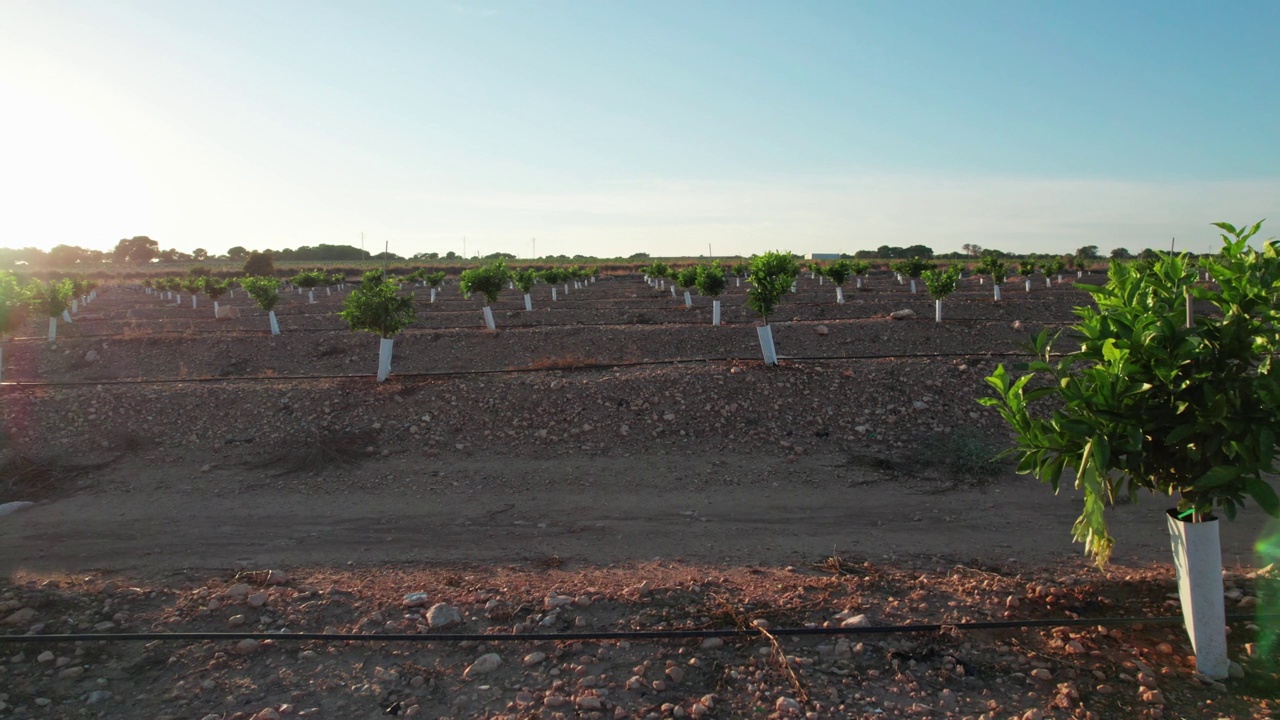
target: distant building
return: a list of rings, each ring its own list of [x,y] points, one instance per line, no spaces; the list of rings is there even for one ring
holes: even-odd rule
[[[840,253],[810,253],[805,256],[805,259],[812,260],[836,260],[840,258]]]

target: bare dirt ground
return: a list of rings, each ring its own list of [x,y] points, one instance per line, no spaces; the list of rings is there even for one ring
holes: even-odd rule
[[[1249,621],[1233,623],[1232,650],[1243,676],[1221,684],[1196,677],[1188,640],[1178,624],[1066,625],[1077,620],[1178,614],[1160,499],[1113,509],[1116,559],[1106,572],[1086,565],[1069,534],[1079,503],[986,460],[1008,441],[996,417],[973,401],[985,392],[982,378],[1039,327],[1060,328],[1085,296],[1067,284],[1025,293],[1013,282],[998,306],[974,280],[948,302],[943,326],[932,323],[932,302],[880,276],[836,306],[832,288],[805,279],[774,320],[783,367],[764,368],[737,288],[723,299],[729,326],[711,329],[704,297],[695,310],[633,277],[604,279],[556,301],[541,287],[529,314],[514,292],[498,303],[499,333],[480,330],[479,305],[446,289],[433,306],[418,289],[420,320],[398,340],[392,381],[373,384],[376,339],[344,330],[334,314],[342,295],[286,296],[278,311],[285,334],[274,339],[249,307],[238,321],[214,322],[206,307],[172,306],[128,288],[105,291],[50,347],[35,326],[5,347],[2,471],[0,501],[31,500],[37,505],[0,518],[0,629],[7,633],[249,631],[278,634],[259,640],[0,643],[0,717],[221,718],[421,716],[430,718],[893,717],[1271,717],[1278,685]],[[835,636],[400,643],[296,641],[289,632],[496,634],[681,629],[843,627],[1005,620],[1055,620],[1057,627]],[[1253,545],[1276,528],[1251,510],[1222,528],[1231,612],[1252,613],[1264,585]],[[909,306],[920,318],[893,322],[884,315]]]

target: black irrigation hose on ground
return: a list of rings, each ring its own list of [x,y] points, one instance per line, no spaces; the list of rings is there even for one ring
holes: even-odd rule
[[[512,374],[607,370],[666,365],[723,363],[732,362],[753,362],[759,359],[754,357],[720,357],[686,358],[579,364],[570,366],[538,368],[533,367],[423,372],[396,372],[389,378],[409,379],[459,377],[476,375]],[[138,379],[56,381],[0,381],[0,387],[19,389],[31,388],[88,386],[242,382],[279,382],[321,380],[340,380],[370,378],[373,374],[318,375],[298,375]],[[1026,352],[1008,351],[1004,352],[968,353],[913,353],[888,355],[804,356],[779,356],[779,360],[812,362],[911,359],[1030,357]]]
[[[267,640],[341,642],[522,642],[553,641],[645,640],[777,636],[845,636],[997,630],[1048,627],[1089,626],[1121,626],[1141,624],[1176,624],[1185,621],[1181,616],[1160,616],[1154,617],[1086,618],[993,621],[949,624],[937,623],[855,627],[807,628],[779,628],[703,629],[599,632],[525,633],[354,634],[328,633],[240,632],[104,633],[41,635],[0,635],[0,643],[44,644],[70,642],[195,641]],[[1280,619],[1280,615],[1227,615],[1226,620],[1233,623]]]

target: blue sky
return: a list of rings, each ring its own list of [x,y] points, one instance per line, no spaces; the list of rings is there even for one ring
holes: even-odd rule
[[[968,243],[1020,252],[1066,252],[1085,245],[1164,248],[1175,235],[1180,247],[1204,252],[1217,246],[1212,221],[1252,222],[1280,211],[1280,3],[954,2],[240,2],[8,2],[0,3],[0,108],[0,156],[0,245],[111,247],[121,237],[145,234],[179,249],[263,248],[366,241],[404,255],[430,251],[509,252],[526,257],[536,236],[538,254],[745,254],[770,249],[828,252],[922,243],[944,252]]]

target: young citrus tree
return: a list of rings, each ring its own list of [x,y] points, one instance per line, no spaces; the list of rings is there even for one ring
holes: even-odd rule
[[[28,289],[27,299],[31,308],[35,311],[46,314],[49,319],[48,342],[56,342],[57,336],[57,323],[59,316],[65,316],[73,296],[74,288],[70,280],[52,280],[46,283],[33,279]]]
[[[306,289],[308,292],[308,304],[314,304],[314,289],[319,286],[323,285],[327,279],[327,274],[318,269],[315,270],[303,271],[290,278],[290,282],[297,287]]]
[[[692,265],[679,270],[674,273],[674,284],[678,284],[684,292],[685,307],[688,309],[692,307],[690,289],[696,286],[698,278],[698,266]]]
[[[799,272],[799,268],[791,252],[771,251],[751,258],[747,305],[762,316],[763,323],[757,330],[764,360],[767,365],[778,365],[772,334],[772,329],[768,323],[768,317],[776,308],[790,288]]]
[[[1065,263],[1059,258],[1055,257],[1044,264],[1043,269],[1046,281],[1046,287],[1051,286],[1051,276],[1056,275],[1060,284],[1062,281],[1062,274],[1065,268]]]
[[[864,261],[852,261],[850,264],[850,270],[856,278],[856,286],[859,290],[863,288],[863,277],[870,268],[870,264]]]
[[[721,304],[719,298],[726,288],[727,283],[724,270],[717,261],[707,265],[697,266],[695,284],[701,294],[712,298],[713,302],[712,315],[712,326],[719,326],[721,322]]]
[[[909,259],[897,262],[893,265],[892,269],[899,274],[910,278],[910,287],[913,294],[917,292],[917,286],[916,282],[924,271],[934,269],[935,265],[917,257],[914,257]]]
[[[203,279],[203,288],[205,293],[210,299],[213,305],[215,319],[219,310],[218,300],[229,291],[229,281],[209,276]]]
[[[557,301],[557,288],[558,284],[566,280],[567,276],[566,272],[563,268],[555,267],[550,267],[543,270],[539,273],[539,277],[550,286],[552,295],[552,302]]]
[[[1239,229],[1223,222],[1222,255],[1205,261],[1219,286],[1196,286],[1197,273],[1184,257],[1161,253],[1150,269],[1127,263],[1112,263],[1105,287],[1083,286],[1097,304],[1076,309],[1080,321],[1070,329],[1080,348],[1055,358],[1047,331],[1034,340],[1039,359],[1029,365],[1030,373],[1014,379],[1001,365],[988,380],[996,395],[979,401],[996,409],[1014,431],[1019,469],[1047,483],[1057,492],[1062,474],[1072,472],[1085,504],[1072,533],[1101,566],[1109,560],[1114,545],[1104,514],[1123,494],[1133,501],[1140,490],[1178,499],[1166,520],[1173,544],[1181,602],[1200,671],[1216,679],[1227,675],[1221,558],[1215,509],[1232,519],[1248,498],[1273,517],[1280,517],[1280,500],[1270,483],[1280,432],[1280,369],[1273,360],[1280,343],[1280,244],[1270,239],[1260,251],[1248,246],[1261,224]],[[1216,312],[1195,318],[1190,328],[1181,321],[1189,297],[1214,305]]]
[[[847,260],[841,259],[833,262],[828,266],[823,269],[824,274],[831,279],[836,286],[836,295],[838,304],[844,304],[843,285],[853,272],[852,263]]]
[[[527,311],[533,311],[531,295],[532,290],[538,278],[538,273],[534,270],[530,268],[522,268],[522,269],[511,271],[510,278],[516,287],[523,293],[525,309]]]
[[[272,277],[249,276],[239,279],[240,284],[261,309],[267,311],[271,335],[280,335],[280,330],[273,308],[278,304],[280,297],[279,293],[281,284],[279,279]]]
[[[0,271],[0,380],[3,380],[3,343],[4,339],[15,332],[25,321],[29,304],[28,289],[21,285],[13,273],[5,271]]]
[[[995,302],[1001,301],[1001,283],[1005,280],[1007,273],[1007,267],[1004,261],[993,255],[985,255],[980,263],[975,270],[979,273],[989,276],[993,282],[993,293]]]
[[[468,269],[461,274],[460,285],[461,291],[467,294],[480,293],[484,296],[485,300],[482,310],[486,326],[490,330],[497,330],[490,305],[495,302],[508,278],[508,271],[503,262],[499,260],[490,264],[477,268]]]
[[[352,330],[376,333],[380,336],[379,360],[377,382],[385,381],[390,372],[395,336],[416,319],[411,296],[401,295],[397,284],[386,280],[380,270],[370,270],[363,275],[361,284],[344,299],[343,308],[339,313]]]
[[[1035,272],[1038,266],[1034,258],[1028,258],[1019,263],[1018,269],[1020,274],[1024,277],[1024,282],[1027,293],[1031,291],[1031,279]]]
[[[926,270],[921,274],[929,293],[935,301],[935,322],[942,323],[942,301],[956,290],[960,272],[958,267],[952,265],[943,270]]]

